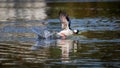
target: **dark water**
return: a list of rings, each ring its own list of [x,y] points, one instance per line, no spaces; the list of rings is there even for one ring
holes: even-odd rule
[[[46,11],[48,16],[47,23],[45,19],[45,21],[37,20],[23,21],[19,21],[9,22],[11,21],[5,22],[0,22],[0,68],[120,68],[120,15],[119,2],[92,2],[84,2],[80,3],[68,2],[60,3],[62,2],[48,2],[47,5],[49,9]],[[44,39],[36,40],[37,36],[32,30],[32,28],[46,27],[49,29],[47,30],[56,31],[60,31],[60,25],[58,17],[58,14],[59,10],[63,10],[67,12],[69,15],[71,19],[71,28],[80,30],[80,32],[78,35],[74,35],[70,37],[65,40],[57,39]]]

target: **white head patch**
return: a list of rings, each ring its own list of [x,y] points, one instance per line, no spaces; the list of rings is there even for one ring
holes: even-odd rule
[[[78,30],[74,30],[75,34],[77,31]]]

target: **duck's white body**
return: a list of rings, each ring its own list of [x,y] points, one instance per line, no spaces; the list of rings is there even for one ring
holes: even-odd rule
[[[63,36],[64,35],[65,36],[69,36],[73,34],[73,31],[69,29],[65,29],[63,30],[58,33],[58,35]]]

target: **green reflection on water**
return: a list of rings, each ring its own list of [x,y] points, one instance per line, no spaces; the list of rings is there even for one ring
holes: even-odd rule
[[[50,52],[49,55],[50,53],[50,57],[49,58],[55,59],[56,58],[60,58],[61,56],[61,49],[57,47],[51,47],[49,48]]]
[[[56,18],[56,13],[57,13],[61,10],[63,10],[67,12],[72,18],[77,18],[92,17],[101,17],[99,16],[106,17],[111,17],[118,16],[119,18],[120,12],[119,14],[120,11],[119,6],[119,2],[77,2],[79,3],[75,2],[66,2],[64,3],[50,3],[46,4],[50,7],[50,10],[48,12],[48,16],[54,18]]]
[[[83,35],[87,37],[88,38],[93,39],[91,38],[103,39],[103,40],[106,39],[107,40],[120,38],[119,34],[120,36],[120,32],[118,31],[86,31],[88,32],[84,32],[80,34]]]

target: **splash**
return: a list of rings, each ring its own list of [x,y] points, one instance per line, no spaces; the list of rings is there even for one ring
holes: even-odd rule
[[[33,30],[32,31],[37,34],[40,39],[43,39],[41,38],[46,39],[47,39],[54,35],[55,34],[51,32],[45,27],[35,27],[31,29]]]

